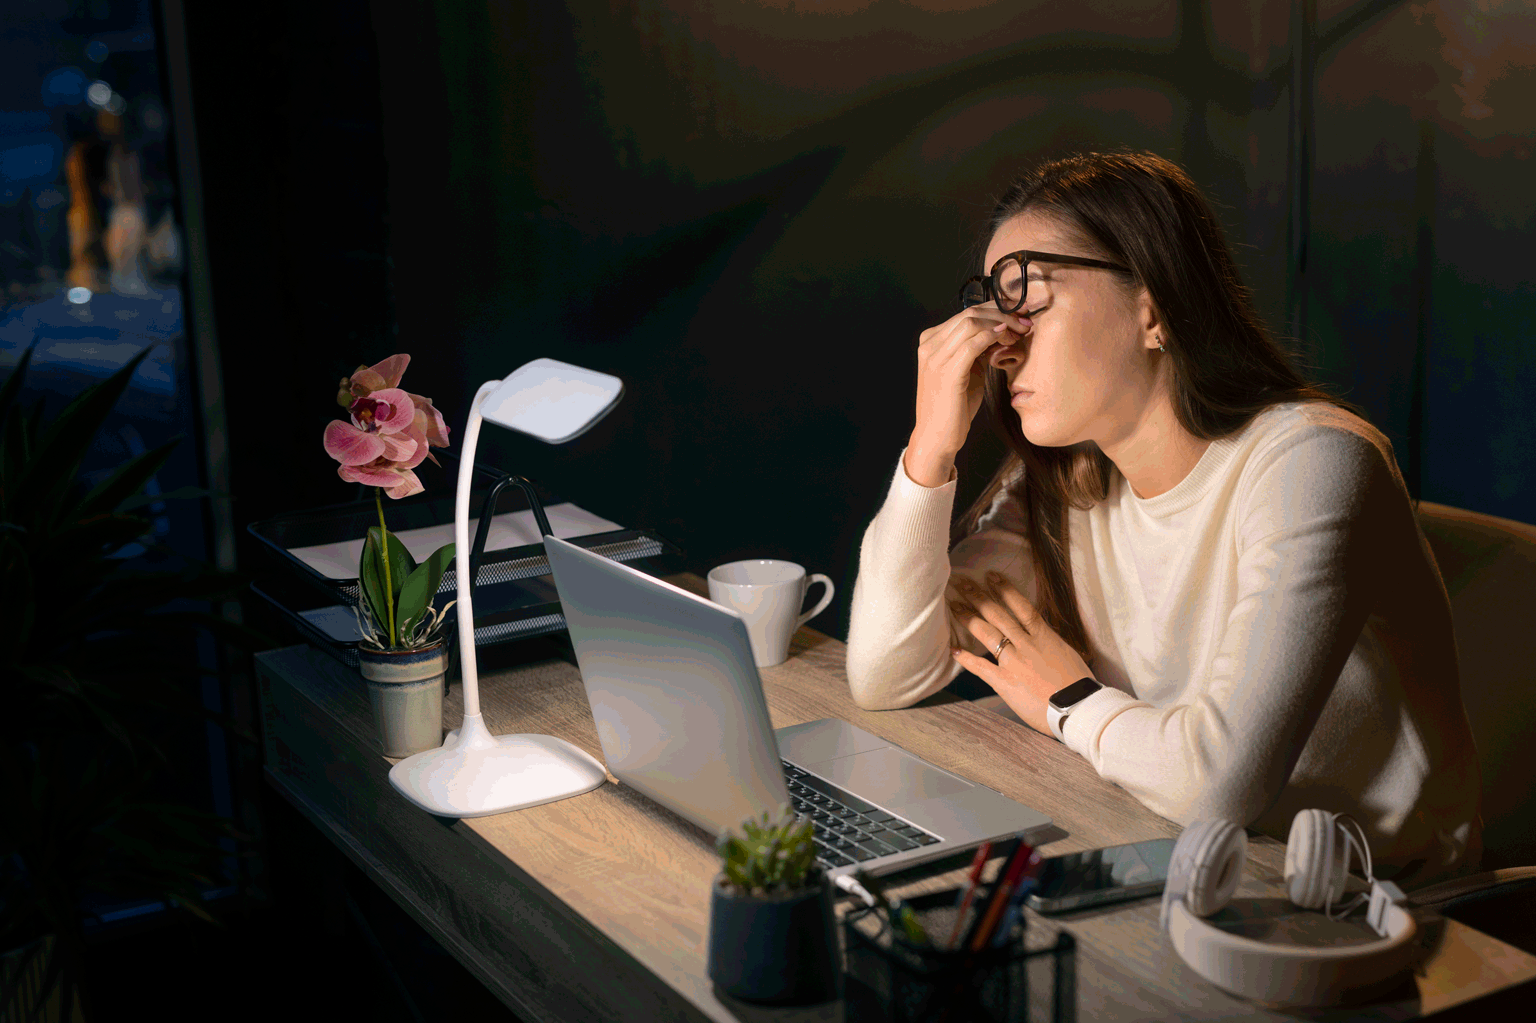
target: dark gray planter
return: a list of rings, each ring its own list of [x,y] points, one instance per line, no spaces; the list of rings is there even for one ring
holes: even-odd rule
[[[712,895],[708,951],[708,976],[724,993],[742,1001],[781,1005],[807,1005],[831,1001],[841,996],[842,974],[836,931],[832,885],[819,873],[814,887],[774,898],[742,897],[724,883],[723,873],[715,879]]]

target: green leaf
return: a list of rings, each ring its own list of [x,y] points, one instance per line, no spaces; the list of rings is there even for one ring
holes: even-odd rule
[[[72,523],[51,537],[47,547],[51,556],[45,561],[56,570],[64,566],[59,562],[64,558],[94,560],[114,551],[142,536],[153,527],[148,519],[137,516],[103,514]]]
[[[0,389],[0,415],[8,413],[20,391],[23,378],[29,366],[36,344],[35,340],[26,350]]]
[[[60,512],[66,492],[77,476],[79,466],[93,439],[129,384],[131,378],[153,347],[148,346],[107,379],[83,391],[56,418],[40,440],[16,486],[15,499],[27,512],[19,514],[9,503],[13,495],[7,494],[9,515],[16,521],[51,522]]]
[[[360,564],[360,586],[368,602],[368,607],[382,631],[387,631],[389,621],[388,608],[396,605],[405,580],[416,570],[417,565],[403,543],[392,532],[387,534],[390,569],[390,593],[385,594],[385,577],[380,556],[382,545],[380,527],[370,527],[366,536]],[[399,630],[397,617],[397,635]]]
[[[178,437],[129,461],[91,491],[78,505],[74,514],[82,517],[119,511],[124,503],[135,496],[162,466],[172,452],[182,440]],[[158,498],[150,498],[147,504]]]
[[[400,591],[398,610],[400,635],[406,635],[411,627],[423,616],[437,592],[446,569],[453,559],[455,547],[452,542],[436,550],[410,573]]]
[[[212,492],[205,488],[185,486],[155,495],[144,494],[131,498],[116,507],[119,512],[124,512],[162,501],[200,499],[210,497]]]
[[[402,541],[392,531],[387,533],[387,545],[389,557],[393,596],[397,602],[405,580],[418,566],[416,562]],[[373,527],[369,531],[377,541],[378,527]]]

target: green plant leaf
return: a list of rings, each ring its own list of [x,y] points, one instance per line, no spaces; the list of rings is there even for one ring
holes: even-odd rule
[[[366,603],[370,613],[382,632],[387,630],[389,621],[386,609],[388,596],[384,591],[384,581],[375,529],[369,529],[365,538],[359,565],[359,582],[361,597]]]
[[[809,821],[800,821],[787,804],[781,804],[776,820],[765,811],[758,820],[748,819],[742,823],[742,838],[727,830],[717,838],[716,847],[723,860],[722,869],[730,883],[744,893],[766,894],[775,891],[794,890],[804,886],[815,867],[814,829]]]
[[[21,390],[22,382],[37,344],[35,340],[22,355],[16,366],[0,388],[0,416],[9,412]]]
[[[367,532],[360,564],[360,585],[369,602],[369,609],[383,632],[388,628],[388,606],[397,606],[401,589],[405,581],[418,567],[403,543],[391,532],[387,534],[390,569],[391,594],[385,595],[384,574],[380,557],[381,544],[379,527],[370,527]]]
[[[126,512],[144,506],[163,501],[199,499],[210,497],[212,492],[205,488],[188,486],[184,486],[155,495],[143,494],[131,498],[116,507],[118,512]]]
[[[129,384],[132,377],[154,346],[149,346],[134,356],[110,377],[82,392],[57,416],[40,439],[15,487],[15,501],[27,510],[20,515],[10,503],[13,495],[7,494],[9,515],[14,521],[49,524],[61,513],[64,496],[77,477],[80,464],[93,439]]]
[[[437,593],[447,566],[453,561],[455,546],[451,543],[436,550],[410,573],[401,588],[397,610],[400,634],[404,636],[421,618]]]
[[[387,535],[393,596],[397,602],[405,580],[419,566],[397,535],[390,531]],[[378,534],[378,527],[372,527],[369,534]]]
[[[72,522],[49,538],[47,549],[50,555],[45,562],[57,570],[64,567],[60,562],[73,559],[94,560],[112,552],[137,539],[153,528],[150,520],[137,516],[102,514],[88,519]]]
[[[182,439],[178,437],[125,463],[110,477],[102,482],[86,495],[74,511],[75,515],[83,517],[120,511],[123,504],[138,494],[144,486],[159,470]],[[150,498],[149,503],[158,498]]]

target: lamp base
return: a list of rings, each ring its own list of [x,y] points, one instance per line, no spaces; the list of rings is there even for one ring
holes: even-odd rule
[[[463,727],[450,733],[443,746],[412,755],[395,764],[388,773],[390,784],[413,804],[434,815],[460,818],[485,816],[548,803],[593,790],[608,780],[603,765],[584,751],[559,737],[531,734],[489,735],[480,715],[466,716]]]

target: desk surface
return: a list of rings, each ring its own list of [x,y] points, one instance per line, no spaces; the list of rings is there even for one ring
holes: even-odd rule
[[[357,674],[321,652],[302,645],[257,655],[269,780],[524,1020],[668,1020],[840,1019],[840,1003],[791,1014],[743,1005],[716,993],[705,973],[710,885],[719,868],[711,835],[615,781],[567,800],[506,814],[461,820],[435,818],[409,805],[387,782],[391,760],[380,755],[365,683]],[[1055,740],[944,693],[902,711],[865,712],[852,702],[845,679],[843,643],[803,627],[785,664],[760,670],[775,728],[827,717],[843,718],[949,770],[986,785],[1050,815],[1057,827],[1041,851],[1049,855],[1179,834],[1177,825],[1158,817]],[[1158,900],[1144,900],[1048,918],[1031,915],[1031,927],[1066,927],[1078,940],[1078,1005],[1081,1018],[1190,1019],[1248,1015],[1297,1018],[1263,1010],[1211,987],[1180,961],[1158,929]],[[1420,918],[1427,947],[1425,963],[1394,1000],[1355,1010],[1350,1018],[1401,1019],[1426,1014],[1536,977],[1536,958],[1454,921]],[[577,667],[558,657],[481,675],[481,713],[493,734],[524,732],[559,736],[603,759]],[[1272,909],[1283,899],[1283,845],[1263,836],[1250,839],[1247,872],[1233,905]],[[965,870],[954,862],[905,872],[893,889],[905,895],[956,886]],[[457,728],[462,716],[461,689],[453,681],[444,700],[444,728]],[[703,579],[684,574],[668,580],[705,595]]]

